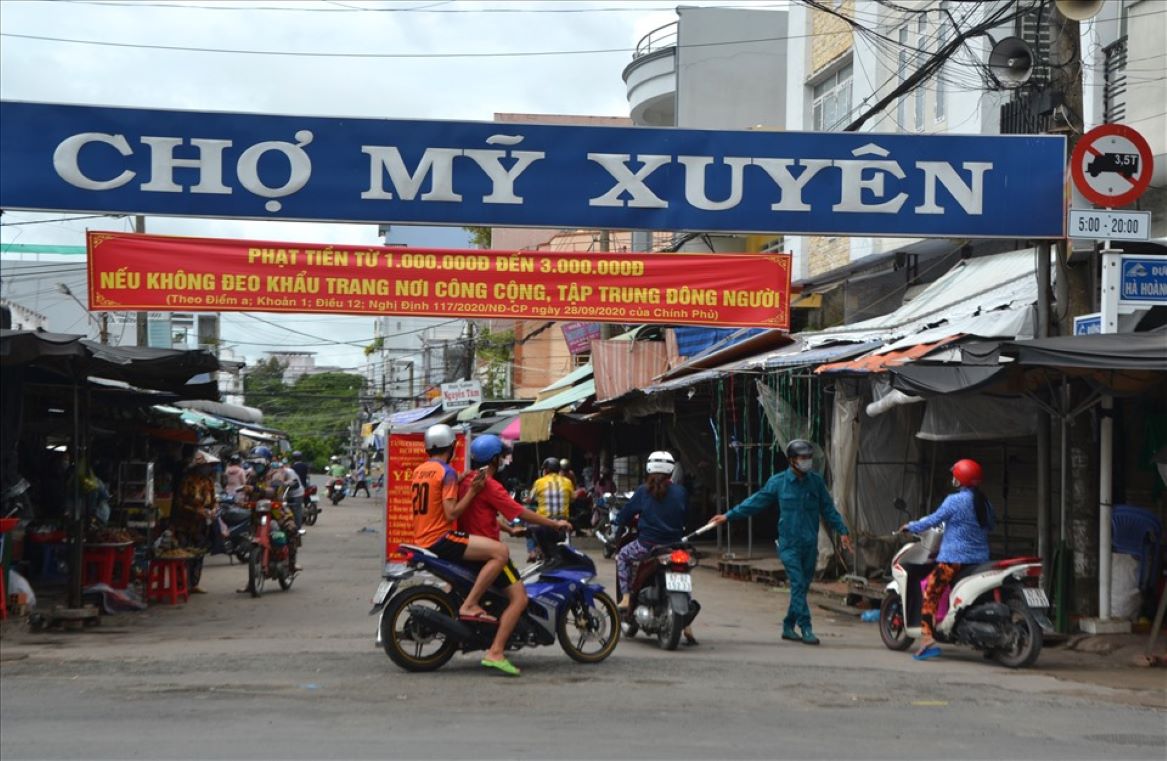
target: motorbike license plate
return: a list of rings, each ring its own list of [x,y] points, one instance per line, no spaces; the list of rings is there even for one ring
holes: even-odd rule
[[[393,586],[393,582],[389,580],[382,580],[379,585],[374,595],[373,600],[373,605],[379,605],[383,603],[387,597]]]
[[[666,590],[678,592],[692,592],[692,580],[690,574],[674,573],[665,573]]]
[[[1027,605],[1031,608],[1048,608],[1050,605],[1044,589],[1024,587],[1023,592]]]

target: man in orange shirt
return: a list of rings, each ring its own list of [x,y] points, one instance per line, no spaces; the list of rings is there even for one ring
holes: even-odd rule
[[[493,583],[504,588],[519,582],[518,573],[510,562],[508,548],[498,541],[456,530],[456,522],[486,485],[485,472],[479,471],[460,498],[458,492],[458,476],[449,463],[454,453],[455,433],[448,425],[438,424],[427,429],[424,438],[425,448],[431,459],[415,468],[411,487],[414,518],[414,544],[425,548],[444,559],[456,562],[466,561],[483,563],[474,585],[459,608],[459,617],[471,621],[497,623],[497,619],[486,613],[479,603],[488,586]],[[481,664],[517,676],[519,672],[505,657],[506,638],[499,631]]]

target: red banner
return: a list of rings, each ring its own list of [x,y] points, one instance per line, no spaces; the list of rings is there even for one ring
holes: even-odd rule
[[[413,539],[412,481],[414,468],[429,459],[424,446],[424,433],[390,433],[387,443],[387,494],[385,510],[385,563],[400,562],[405,558],[397,551],[400,543],[411,543]],[[456,440],[453,464],[456,470],[466,466],[466,434],[458,433]]]
[[[593,322],[650,323],[789,328],[790,258],[788,254],[721,254],[530,252],[360,247],[92,232],[88,233],[89,305],[93,311],[147,311],[280,312],[532,319]]]

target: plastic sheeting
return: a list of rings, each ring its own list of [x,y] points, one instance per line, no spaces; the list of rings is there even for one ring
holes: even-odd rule
[[[1035,436],[1037,429],[1037,406],[1025,398],[1005,398],[982,395],[963,395],[958,397],[942,396],[927,399],[925,413],[917,437],[929,441],[983,441]]]
[[[856,397],[848,398],[840,394],[836,394],[833,412],[830,459],[833,464],[831,491],[837,507],[849,526],[857,526],[855,490],[856,482],[856,466],[859,449],[859,424],[862,400]]]

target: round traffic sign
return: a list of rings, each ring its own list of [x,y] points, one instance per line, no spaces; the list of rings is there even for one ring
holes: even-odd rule
[[[1070,160],[1071,175],[1078,190],[1091,202],[1104,207],[1120,207],[1128,205],[1144,193],[1149,185],[1153,170],[1153,159],[1148,142],[1135,130],[1123,124],[1105,124],[1089,131],[1076,144]]]

